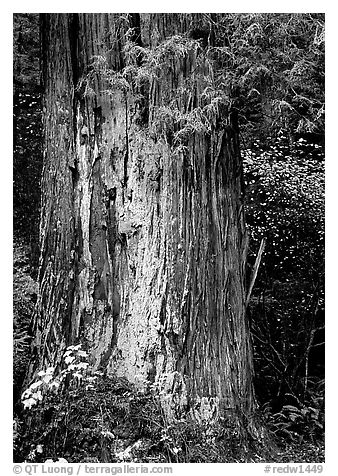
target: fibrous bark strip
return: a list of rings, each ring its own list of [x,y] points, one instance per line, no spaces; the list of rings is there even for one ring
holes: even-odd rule
[[[163,406],[172,417],[188,410],[197,418],[208,418],[223,414],[250,415],[254,409],[252,382],[252,359],[248,326],[245,318],[246,292],[244,284],[246,238],[242,207],[242,179],[236,118],[228,109],[209,131],[192,130],[183,148],[175,148],[169,136],[164,141],[149,132],[158,117],[159,106],[168,104],[168,98],[175,99],[179,110],[191,112],[198,104],[203,85],[197,81],[195,90],[188,96],[177,93],[197,68],[196,54],[190,53],[183,58],[168,58],[169,72],[161,81],[153,79],[148,89],[141,89],[142,101],[135,94],[121,90],[109,91],[103,77],[94,74],[93,95],[84,94],[83,82],[91,69],[91,58],[105,54],[112,70],[121,71],[125,64],[123,52],[128,25],[125,18],[115,14],[52,14],[43,17],[45,98],[45,153],[41,231],[40,292],[35,319],[37,363],[41,364],[59,361],[60,349],[83,340],[89,348],[94,369],[103,368],[109,372],[126,378],[142,388],[154,382],[161,390]],[[136,44],[154,48],[172,36],[187,33],[202,21],[199,15],[164,14],[136,15],[131,18]],[[210,41],[210,31],[203,41]]]

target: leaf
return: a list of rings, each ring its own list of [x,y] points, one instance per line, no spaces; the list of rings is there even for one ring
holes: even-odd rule
[[[24,409],[29,409],[33,406],[37,404],[37,400],[34,400],[36,399],[32,397],[32,398],[27,399],[23,401]]]
[[[67,355],[64,359],[66,364],[68,365],[69,364],[75,360],[75,357],[71,355]]]
[[[285,410],[296,413],[301,414],[301,410],[300,410],[296,407],[292,405],[286,405],[282,407],[282,411]]]
[[[35,389],[42,385],[43,381],[42,383],[42,380],[40,380],[34,383],[30,386],[30,389],[34,390]]]
[[[48,375],[45,375],[42,379],[43,382],[47,384],[53,379],[53,376],[50,374],[46,374]]]
[[[43,445],[39,444],[40,445],[37,445],[36,449],[36,453],[43,453]]]
[[[76,371],[73,375],[73,377],[78,378],[79,380],[83,379],[83,375],[81,373],[77,372]]]
[[[39,389],[39,391],[35,393],[34,398],[38,400],[38,401],[42,401],[43,399],[43,397],[41,392]]]
[[[77,369],[84,369],[84,370],[88,368],[89,364],[86,362],[79,362],[81,363],[77,364]]]

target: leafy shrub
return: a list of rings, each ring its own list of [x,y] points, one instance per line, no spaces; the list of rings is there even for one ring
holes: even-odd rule
[[[306,439],[314,442],[318,439],[322,439],[323,431],[324,427],[323,422],[323,416],[319,408],[308,406],[297,407],[292,405],[284,405],[281,410],[270,417],[269,424],[270,431],[276,436],[280,438],[292,440],[301,440]]]
[[[285,405],[293,404],[285,394],[291,394],[293,399],[299,398],[305,406],[310,397],[309,381],[313,378],[322,378],[324,366],[324,169],[322,148],[301,138],[297,141],[291,141],[283,130],[269,148],[258,141],[253,149],[243,151],[246,186],[246,211],[248,226],[251,233],[249,264],[253,264],[262,238],[267,239],[264,255],[249,307],[254,345],[256,374],[256,390],[261,403],[272,401],[274,412],[279,411]]]
[[[74,387],[76,388],[82,381],[85,378],[88,388],[96,378],[85,375],[89,364],[85,360],[87,357],[87,353],[81,349],[81,344],[74,346],[69,346],[63,356],[64,364],[67,366],[57,374],[55,367],[50,367],[45,370],[39,371],[35,380],[22,394],[22,402],[25,408],[29,409],[40,402],[43,402],[45,396],[51,394],[60,392],[60,387],[66,387],[68,392]]]
[[[13,368],[14,390],[14,400],[16,401],[21,391],[21,386],[24,379],[29,358],[31,336],[30,333],[30,324],[37,293],[37,284],[32,278],[30,274],[29,255],[29,250],[27,246],[20,242],[14,241],[14,251],[13,298]]]
[[[13,114],[14,147],[13,152],[13,224],[15,236],[25,240],[30,246],[29,254],[31,262],[36,270],[38,263],[38,248],[40,189],[40,180],[42,168],[42,98],[40,84],[40,69],[39,14],[18,13],[13,15],[13,76],[14,81]]]
[[[289,142],[286,133],[281,132],[270,147],[263,146],[257,141],[255,149],[243,150],[243,157],[246,185],[246,202],[247,220],[254,246],[258,247],[260,238],[266,235],[268,243],[266,263],[279,279],[285,280],[291,272],[293,276],[297,277],[302,273],[308,273],[312,271],[311,267],[317,272],[318,266],[322,265],[323,255],[324,229],[324,168],[322,148],[301,138],[296,142]]]
[[[212,425],[200,424],[186,418],[169,424],[164,417],[158,395],[153,388],[146,392],[139,392],[123,379],[112,379],[100,373],[91,374],[85,363],[86,357],[80,346],[69,347],[63,357],[65,368],[58,373],[53,367],[39,372],[34,382],[23,393],[22,400],[24,408],[21,420],[16,417],[15,430],[14,460],[18,462],[26,461],[39,462],[64,458],[69,462],[119,462],[123,461],[140,462],[225,462],[261,460],[267,451],[260,446],[260,457],[257,453],[257,444],[243,451],[243,441],[237,430],[221,423]]]
[[[18,461],[28,460],[38,462],[50,458],[55,459],[62,456],[70,462],[83,461],[101,462],[114,461],[121,461],[120,456],[127,447],[140,439],[147,440],[153,426],[157,432],[162,426],[162,420],[157,408],[153,403],[150,396],[140,395],[132,391],[127,382],[112,380],[101,375],[95,375],[96,379],[95,386],[83,383],[75,388],[61,392],[45,393],[44,398],[25,412],[20,423],[20,439],[16,438],[16,449],[14,459]],[[149,455],[150,461],[161,461],[161,455]],[[35,451],[38,446],[44,450],[40,453]]]

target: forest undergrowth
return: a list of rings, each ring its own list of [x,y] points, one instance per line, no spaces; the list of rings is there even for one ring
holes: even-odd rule
[[[14,365],[15,413],[13,434],[14,438],[14,453],[13,458],[15,462],[43,462],[47,460],[74,462],[138,462],[146,463],[183,462],[191,463],[230,462],[324,462],[324,444],[323,385],[312,386],[312,403],[286,405],[274,412],[270,402],[261,405],[256,415],[267,431],[265,440],[259,441],[239,434],[236,428],[219,420],[216,424],[210,425],[199,423],[188,418],[169,423],[164,416],[155,387],[151,385],[145,392],[140,392],[124,379],[114,379],[101,372],[90,373],[87,361],[87,354],[80,346],[72,346],[64,353],[64,367],[62,371],[52,368],[41,370],[28,389],[23,386],[23,378],[29,357],[29,316],[33,309],[36,295],[36,285],[30,274],[25,247],[18,245],[15,249],[14,281],[15,285],[14,300],[15,318],[14,335]]]

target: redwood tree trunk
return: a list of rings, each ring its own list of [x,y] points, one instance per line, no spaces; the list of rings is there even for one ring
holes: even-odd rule
[[[196,418],[214,418],[220,414],[234,418],[251,417],[255,407],[252,383],[252,357],[248,325],[245,316],[246,293],[244,279],[247,247],[242,205],[242,172],[235,118],[230,108],[222,110],[209,131],[191,130],[183,147],[174,147],[169,135],[161,136],[153,128],[159,123],[160,107],[174,101],[179,111],[197,111],[204,91],[203,74],[195,81],[188,98],[179,87],[191,81],[197,67],[194,52],[182,56],[168,55],[165,74],[151,79],[148,88],[139,87],[138,92],[116,88],[110,89],[106,78],[90,69],[92,58],[99,55],[107,58],[109,71],[122,71],[126,64],[125,47],[127,30],[136,44],[155,49],[173,35],[189,34],[199,28],[206,28],[200,15],[166,14],[120,16],[116,14],[51,14],[42,17],[44,58],[45,104],[44,114],[45,147],[41,228],[40,289],[35,320],[35,365],[41,366],[58,362],[63,349],[73,343],[83,342],[89,348],[94,369],[103,368],[113,375],[125,377],[142,389],[154,382],[162,392],[162,404],[168,416],[177,417],[188,411]],[[208,73],[208,64],[197,66]],[[212,41],[210,27],[207,42]]]

